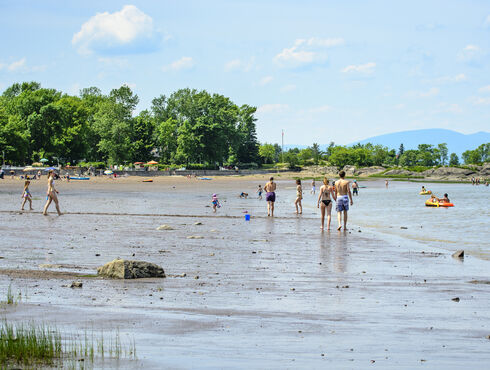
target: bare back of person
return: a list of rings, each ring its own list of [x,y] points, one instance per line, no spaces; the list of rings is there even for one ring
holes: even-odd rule
[[[341,196],[343,196],[348,195],[349,191],[349,185],[350,181],[344,179],[340,179],[335,182],[335,186],[337,194]]]
[[[275,192],[276,188],[276,183],[272,181],[270,181],[264,186],[264,190],[267,192]]]

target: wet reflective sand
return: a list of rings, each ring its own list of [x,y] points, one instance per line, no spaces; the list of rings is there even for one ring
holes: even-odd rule
[[[164,178],[149,184],[127,179],[81,183],[59,184],[61,208],[65,215],[44,217],[37,213],[18,213],[22,183],[1,183],[0,230],[0,297],[6,294],[9,285],[16,291],[27,292],[28,298],[14,307],[1,307],[3,316],[10,320],[36,319],[56,323],[67,330],[119,328],[122,337],[135,337],[139,362],[119,363],[122,368],[364,368],[371,366],[386,368],[411,368],[422,365],[434,368],[486,368],[489,360],[490,308],[489,262],[472,254],[461,262],[450,257],[452,248],[429,240],[416,241],[415,223],[396,215],[386,227],[394,232],[381,235],[376,217],[367,220],[363,210],[392,195],[376,183],[369,183],[355,203],[351,215],[351,229],[347,232],[320,232],[315,198],[307,192],[304,202],[304,216],[294,216],[294,182],[279,182],[276,219],[266,218],[264,201],[237,198],[242,190],[253,196],[257,184],[265,181],[242,179],[217,179],[206,181]],[[78,276],[95,273],[95,268],[117,257],[155,262],[164,268],[168,278],[119,281]],[[31,186],[36,212],[43,206],[43,182]],[[215,216],[209,207],[212,193],[218,193],[223,206]],[[389,191],[410,192],[419,185],[391,184]],[[83,281],[83,289],[66,288],[74,279]],[[400,227],[406,225],[414,236],[406,237]],[[155,230],[161,224],[171,225],[175,230]],[[479,247],[485,255],[488,251],[485,239]],[[244,210],[253,215],[250,222],[244,220]],[[452,230],[447,230],[446,239],[452,240]],[[479,221],[488,228],[488,219]],[[431,212],[422,207],[415,212]],[[203,239],[187,239],[200,235]]]

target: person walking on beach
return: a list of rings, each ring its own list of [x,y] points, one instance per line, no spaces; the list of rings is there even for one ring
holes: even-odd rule
[[[327,230],[330,230],[331,218],[332,201],[330,195],[335,201],[337,199],[334,191],[334,187],[329,185],[329,180],[325,177],[323,180],[323,185],[320,189],[319,195],[317,203],[317,208],[321,208],[321,230],[325,229],[324,228],[325,213],[327,213]]]
[[[262,194],[263,190],[261,185],[258,185],[258,189],[257,191],[258,195],[258,199],[261,200],[262,200]]]
[[[316,190],[315,178],[314,180],[313,178],[312,182],[311,187],[312,185],[311,194],[315,194]]]
[[[32,205],[32,196],[29,190],[29,186],[30,182],[31,181],[27,180],[25,182],[22,196],[23,200],[21,207],[21,210],[24,210],[24,206],[27,200],[29,203],[30,210],[33,210]]]
[[[389,185],[389,181],[387,180],[385,180],[385,186],[387,189]]]
[[[351,207],[353,204],[352,195],[350,190],[349,181],[345,179],[345,171],[341,170],[339,173],[340,180],[335,181],[336,201],[336,206],[338,222],[338,226],[337,230],[341,231],[342,225],[341,220],[342,212],[344,215],[344,230],[347,230],[347,224],[349,205],[349,199]]]
[[[266,198],[267,204],[268,216],[274,216],[274,205],[276,196],[275,193],[276,188],[276,184],[273,180],[275,179],[272,176],[267,184],[263,187],[266,192]]]
[[[44,207],[43,214],[44,215],[48,215],[47,210],[52,201],[56,202],[55,203],[55,206],[59,216],[60,215],[62,214],[60,210],[57,195],[59,192],[55,189],[54,184],[55,175],[53,170],[50,170],[48,174],[48,182],[47,197],[47,201]]]
[[[301,181],[302,180],[298,179],[296,181],[297,188],[295,189],[297,190],[296,199],[294,203],[295,205],[296,210],[296,214],[302,214],[302,196],[303,192],[302,191]],[[298,205],[300,210],[298,213]]]

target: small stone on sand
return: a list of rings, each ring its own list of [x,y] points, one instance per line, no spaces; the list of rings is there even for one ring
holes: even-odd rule
[[[459,250],[452,254],[453,259],[454,258],[458,258],[463,259],[464,257],[464,250]]]
[[[157,226],[157,230],[173,230],[175,229],[171,227],[171,226],[163,224],[164,225],[162,225],[158,227]]]

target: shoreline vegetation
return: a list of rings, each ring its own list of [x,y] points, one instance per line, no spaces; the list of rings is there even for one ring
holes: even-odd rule
[[[387,173],[372,173],[391,177],[418,176],[434,167],[457,166],[481,166],[490,162],[490,143],[483,143],[475,149],[463,152],[460,159],[456,153],[451,153],[446,143],[435,145],[420,143],[416,149],[406,149],[403,143],[396,149],[368,143],[343,146],[331,142],[323,151],[317,142],[304,149],[292,148],[286,151],[278,144],[260,143],[256,137],[257,108],[246,104],[238,105],[223,95],[195,89],[180,89],[168,95],[161,95],[153,99],[150,107],[136,114],[139,98],[126,84],[104,95],[97,87],[82,88],[78,95],[70,95],[54,89],[44,88],[37,81],[11,84],[0,96],[0,150],[4,170],[16,166],[62,166],[98,169],[156,169],[162,171],[175,171],[182,168],[193,170],[243,169],[252,170],[284,167],[290,171],[313,166],[335,167],[337,172],[349,165],[361,169],[382,166]]]

